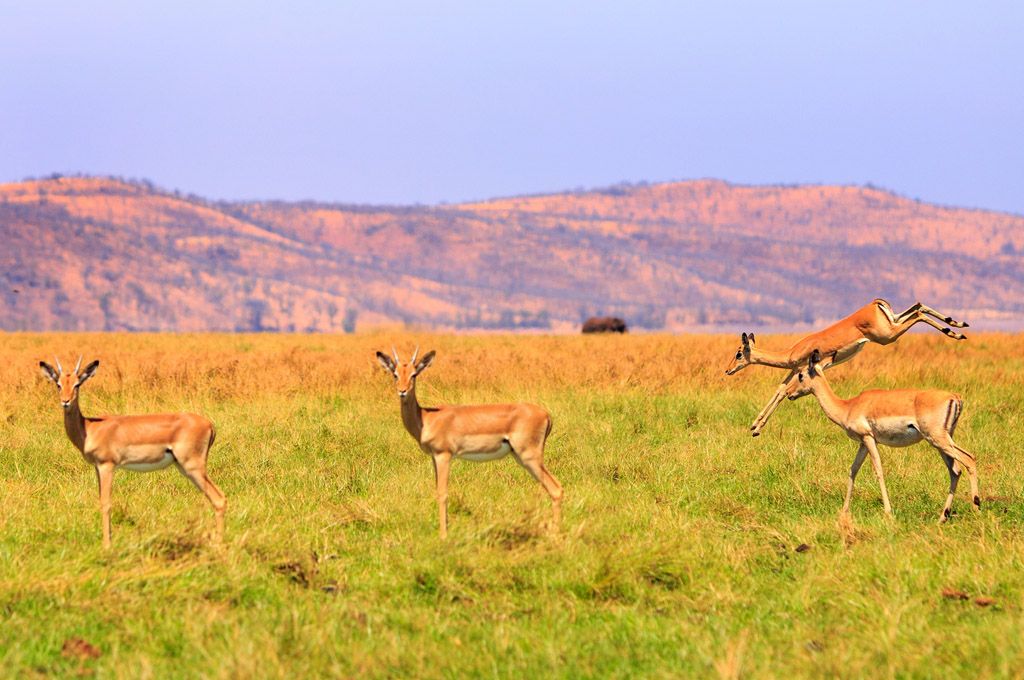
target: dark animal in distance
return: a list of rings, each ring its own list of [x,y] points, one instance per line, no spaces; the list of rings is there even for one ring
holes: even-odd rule
[[[586,334],[591,333],[623,333],[627,332],[627,325],[623,319],[616,317],[591,317],[584,322],[582,329],[582,333]]]

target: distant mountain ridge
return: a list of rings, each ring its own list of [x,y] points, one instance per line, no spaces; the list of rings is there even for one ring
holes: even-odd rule
[[[1024,329],[1024,216],[923,203],[868,186],[739,186],[716,180],[645,184],[428,207],[353,206],[302,202],[217,202],[160,190],[147,183],[95,177],[37,179],[0,186],[0,327],[5,330],[342,331],[395,324],[458,330],[533,330],[571,333],[588,314],[614,314],[641,328],[673,331],[806,326],[834,320],[876,297],[887,297],[898,307],[919,299],[981,327]]]

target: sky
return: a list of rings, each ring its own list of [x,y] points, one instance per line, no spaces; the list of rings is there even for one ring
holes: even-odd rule
[[[111,1],[0,2],[0,183],[54,172],[121,175],[216,199],[309,199],[355,203],[441,203],[632,182],[713,177],[744,184],[807,183],[876,184],[910,197],[944,204],[1024,212],[1024,2],[944,1],[774,2],[490,2],[483,0],[415,2]]]

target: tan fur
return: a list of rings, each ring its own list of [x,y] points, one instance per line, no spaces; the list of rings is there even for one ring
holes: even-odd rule
[[[732,375],[749,365],[758,364],[785,369],[789,371],[772,398],[760,412],[750,427],[753,436],[757,436],[784,398],[787,389],[801,367],[805,366],[813,350],[819,350],[823,358],[822,368],[826,368],[852,359],[868,343],[887,345],[894,342],[916,324],[923,323],[938,329],[951,338],[963,340],[965,336],[937,323],[934,319],[940,319],[951,326],[961,328],[970,326],[965,322],[958,322],[918,302],[900,314],[893,313],[891,305],[883,299],[876,299],[849,316],[823,330],[810,334],[783,351],[770,351],[757,348],[752,335],[743,334],[743,341],[726,371],[726,375]]]
[[[111,496],[114,470],[119,467],[137,471],[151,471],[174,465],[208,498],[214,509],[216,520],[216,541],[222,540],[227,499],[206,473],[207,456],[215,437],[214,424],[204,416],[188,413],[141,415],[109,415],[87,418],[82,415],[79,405],[79,387],[94,374],[99,362],[94,362],[80,371],[81,358],[74,371],[64,371],[59,362],[57,370],[44,362],[39,362],[43,374],[57,386],[63,410],[66,433],[86,461],[96,469],[101,506],[103,547],[111,547]]]
[[[819,353],[813,351],[806,371],[798,372],[796,379],[787,387],[786,395],[791,401],[813,393],[828,418],[841,427],[851,439],[861,443],[850,471],[843,512],[849,512],[855,478],[866,456],[870,456],[880,486],[885,513],[892,514],[877,446],[878,443],[893,446],[908,446],[924,440],[938,450],[949,471],[950,486],[947,498],[939,518],[940,524],[948,518],[961,470],[966,469],[969,476],[974,506],[980,508],[976,460],[973,455],[956,445],[952,438],[963,403],[960,396],[943,390],[868,390],[848,400],[840,399],[832,390],[824,376]]]
[[[535,404],[523,403],[485,405],[457,405],[429,408],[421,407],[415,393],[416,376],[429,366],[435,353],[431,351],[417,362],[418,348],[409,362],[402,362],[393,349],[390,357],[378,351],[377,360],[395,378],[397,391],[400,398],[403,424],[424,452],[431,456],[434,465],[441,538],[447,537],[447,491],[451,460],[459,459],[481,462],[498,459],[510,454],[539,482],[551,498],[553,505],[553,526],[556,530],[560,521],[560,508],[563,491],[559,483],[543,464],[544,447],[551,428],[551,417],[545,409]]]

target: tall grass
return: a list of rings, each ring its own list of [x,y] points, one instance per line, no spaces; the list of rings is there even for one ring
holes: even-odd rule
[[[484,676],[488,677],[857,676],[1020,676],[1024,663],[1024,502],[1021,497],[1023,336],[979,335],[959,344],[934,334],[914,334],[887,348],[873,347],[829,374],[836,391],[846,396],[870,387],[939,387],[964,394],[966,405],[956,440],[979,458],[984,512],[973,514],[962,487],[949,525],[935,526],[949,479],[937,453],[926,445],[881,451],[896,520],[886,521],[873,475],[859,476],[851,523],[837,516],[856,445],[825,419],[811,398],[784,404],[758,440],[746,428],[782,375],[762,366],[723,376],[737,339],[711,336],[543,337],[460,337],[423,335],[277,336],[0,335],[0,676],[97,674],[112,677]],[[545,459],[566,490],[563,532],[555,538],[544,533],[550,503],[537,484],[510,460],[452,467],[449,541],[438,540],[431,465],[401,426],[393,385],[372,357],[393,344],[405,355],[416,343],[439,354],[418,385],[423,404],[531,400],[547,406],[555,420]],[[208,546],[214,518],[205,499],[172,469],[147,475],[119,471],[114,482],[114,549],[102,552],[95,476],[64,435],[56,391],[37,374],[36,363],[58,353],[66,365],[80,353],[102,360],[99,373],[81,392],[84,413],[186,411],[208,414],[219,428],[208,471],[229,498],[225,546]]]

